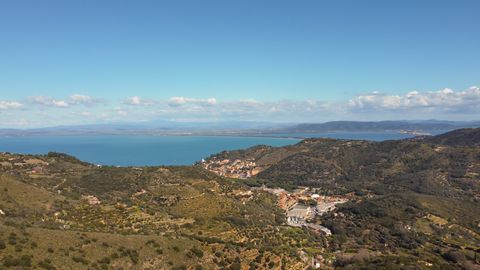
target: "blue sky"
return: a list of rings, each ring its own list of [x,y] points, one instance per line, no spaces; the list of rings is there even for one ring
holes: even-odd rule
[[[140,121],[158,119],[189,121],[254,120],[309,122],[345,119],[363,120],[439,118],[457,120],[473,120],[480,111],[480,91],[475,86],[480,86],[480,23],[478,19],[479,1],[269,1],[28,1],[6,0],[0,3],[0,127],[26,127],[118,121]]]

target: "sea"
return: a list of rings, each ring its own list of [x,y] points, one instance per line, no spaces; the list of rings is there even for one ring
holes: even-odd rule
[[[59,152],[69,154],[83,161],[100,165],[125,166],[147,166],[170,165],[190,165],[221,151],[228,150],[242,149],[257,145],[284,146],[298,143],[302,138],[315,137],[380,141],[402,139],[413,135],[384,132],[368,133],[360,132],[350,133],[286,134],[264,134],[260,136],[34,136],[0,137],[0,152],[5,152],[29,154],[45,154],[49,152]]]

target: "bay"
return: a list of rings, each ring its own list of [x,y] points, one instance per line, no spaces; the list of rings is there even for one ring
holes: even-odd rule
[[[81,160],[96,164],[119,166],[145,166],[168,165],[190,165],[213,154],[226,150],[242,149],[261,144],[273,146],[283,146],[298,143],[302,138],[311,137],[324,137],[340,139],[356,139],[378,141],[407,138],[412,136],[405,134],[382,132],[373,133],[351,132],[344,133],[292,134],[276,134],[252,137],[242,136],[35,136],[13,137],[0,137],[0,152],[7,152],[29,154],[45,154],[49,152],[62,152],[76,157]]]
[[[259,144],[264,144],[274,146],[282,146],[297,143],[299,139],[287,138],[253,137],[202,136],[27,136],[25,137],[0,137],[0,152],[7,152],[29,154],[45,154],[49,152],[62,152],[76,157],[81,160],[96,164],[119,166],[145,166],[168,165],[190,165],[213,154],[226,150],[242,149]]]

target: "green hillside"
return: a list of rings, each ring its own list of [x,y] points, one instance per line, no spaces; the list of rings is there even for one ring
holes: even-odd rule
[[[321,217],[321,223],[332,230],[333,236],[328,241],[327,250],[337,258],[333,265],[340,269],[420,269],[478,269],[480,254],[480,149],[480,129],[466,129],[432,137],[380,142],[323,139],[307,139],[293,146],[276,148],[266,147],[227,152],[211,158],[219,160],[245,158],[253,161],[264,169],[257,175],[244,181],[253,186],[263,184],[291,189],[300,186],[315,187],[321,194],[334,195],[354,193],[357,199],[340,206],[337,210]]]
[[[290,228],[283,226],[283,213],[277,208],[274,196],[259,191],[246,198],[241,195],[248,187],[219,177],[198,167],[149,167],[135,168],[99,167],[81,162],[72,157],[54,153],[44,156],[19,155],[5,153],[0,155],[1,168],[0,181],[0,242],[0,268],[37,269],[240,269],[269,269],[273,268],[302,269],[306,264],[300,257],[299,248],[319,248],[310,232],[299,230],[293,235]],[[290,246],[297,242],[299,246]]]

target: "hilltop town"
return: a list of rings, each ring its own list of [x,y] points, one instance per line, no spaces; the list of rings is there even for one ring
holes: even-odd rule
[[[245,179],[256,175],[262,171],[262,167],[258,166],[254,161],[250,159],[244,160],[237,159],[233,160],[227,159],[217,159],[215,156],[207,161],[203,160],[201,164],[206,169],[215,173],[220,176],[232,178]]]

